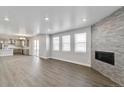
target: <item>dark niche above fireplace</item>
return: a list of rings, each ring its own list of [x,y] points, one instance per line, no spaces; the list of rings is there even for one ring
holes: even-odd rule
[[[101,61],[102,62],[108,63],[109,64],[114,65],[114,53],[113,52],[109,52],[99,51],[95,51],[95,57],[96,59]]]

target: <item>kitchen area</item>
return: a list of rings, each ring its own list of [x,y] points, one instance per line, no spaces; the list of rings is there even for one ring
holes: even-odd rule
[[[12,37],[8,37],[0,38],[0,56],[7,56],[22,55],[29,55],[29,39],[26,37],[18,36],[14,36]]]

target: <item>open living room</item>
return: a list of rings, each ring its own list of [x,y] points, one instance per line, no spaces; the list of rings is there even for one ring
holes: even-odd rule
[[[0,6],[0,87],[123,87],[124,85],[124,6]]]

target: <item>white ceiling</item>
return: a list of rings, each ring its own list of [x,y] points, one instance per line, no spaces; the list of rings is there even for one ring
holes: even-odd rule
[[[92,24],[96,22],[109,15],[120,7],[120,6],[82,6],[26,6],[7,6],[1,6],[0,9],[0,34],[21,35],[32,35],[48,33],[51,34],[58,32],[65,31],[71,29],[80,27],[84,27]],[[8,17],[9,18],[9,22],[4,21],[4,17]],[[50,19],[47,21],[45,21],[44,18],[47,17]],[[84,18],[88,20],[85,22],[82,21],[83,17]]]

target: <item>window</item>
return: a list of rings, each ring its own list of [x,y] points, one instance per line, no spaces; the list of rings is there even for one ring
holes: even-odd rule
[[[77,33],[79,34],[75,34],[75,52],[86,52],[86,33]]]
[[[35,56],[39,56],[39,40],[34,40],[33,45],[34,43],[34,45],[33,49],[34,47],[33,51],[34,49],[33,54]]]
[[[59,51],[59,37],[53,37],[53,50],[55,51]]]
[[[65,35],[67,36],[62,36],[62,50],[65,51],[70,51],[71,50],[70,47],[70,35]]]

